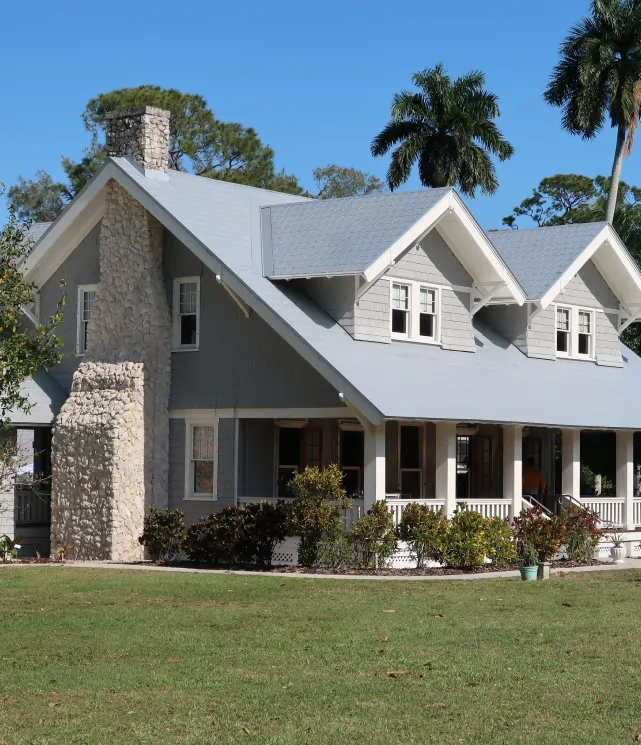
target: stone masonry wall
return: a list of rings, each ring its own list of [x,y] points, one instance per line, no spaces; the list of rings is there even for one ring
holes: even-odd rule
[[[115,156],[133,155],[136,159],[145,169],[166,172],[168,168],[168,154],[170,130],[170,116],[169,112],[153,107],[140,107],[142,108],[119,111],[106,114],[107,123],[106,142],[108,155]]]
[[[171,356],[171,322],[162,274],[162,226],[116,182],[109,182],[100,238],[100,281],[89,327],[88,350],[73,379],[72,390],[56,422],[53,435],[52,546],[73,545],[70,555],[85,559],[136,560],[143,556],[138,541],[146,508],[152,505],[166,507],[168,499],[168,410]]]

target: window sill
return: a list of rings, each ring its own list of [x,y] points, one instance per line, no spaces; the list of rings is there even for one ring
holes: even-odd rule
[[[185,346],[183,347],[172,347],[171,351],[172,353],[179,352],[195,352],[199,351],[199,347],[197,346]]]
[[[407,342],[425,345],[437,346],[441,347],[443,345],[440,341],[429,339],[420,339],[404,336],[392,334],[390,340],[395,341]]]
[[[577,361],[593,363],[597,362],[595,357],[581,356],[576,356],[578,355],[573,356],[560,354],[557,353],[556,357],[557,359]]]
[[[190,495],[183,498],[184,501],[196,501],[217,502],[217,496],[211,495]]]

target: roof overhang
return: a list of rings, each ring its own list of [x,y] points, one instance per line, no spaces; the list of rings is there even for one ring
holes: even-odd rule
[[[381,276],[409,249],[418,243],[435,228],[448,245],[450,249],[479,288],[483,288],[479,294],[484,295],[487,288],[493,287],[492,302],[515,303],[522,306],[526,299],[526,295],[501,258],[493,245],[456,192],[452,190],[446,194],[407,231],[364,271],[363,276],[368,286]]]
[[[588,245],[540,300],[541,307],[545,308],[551,304],[586,263],[591,259],[623,307],[628,310],[641,308],[641,274],[634,260],[613,228],[607,224]]]
[[[374,425],[382,420],[382,413],[337,370],[304,338],[261,298],[248,287],[239,276],[223,263],[193,234],[144,188],[145,180],[157,177],[152,172],[142,173],[138,167],[127,160],[110,158],[67,207],[38,242],[25,265],[26,276],[38,286],[42,286],[104,214],[106,184],[111,178],[117,182],[155,218],[199,258],[208,269],[249,308],[253,310],[288,343],[338,391],[344,391],[346,395]]]

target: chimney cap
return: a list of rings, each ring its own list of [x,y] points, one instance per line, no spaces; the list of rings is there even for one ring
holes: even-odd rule
[[[104,116],[106,120],[109,120],[146,114],[165,117],[170,117],[171,113],[167,110],[158,107],[146,106],[132,108],[115,110],[106,112]]]

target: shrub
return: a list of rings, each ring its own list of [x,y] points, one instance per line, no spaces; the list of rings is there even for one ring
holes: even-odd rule
[[[179,510],[159,509],[151,507],[149,513],[144,517],[143,532],[139,539],[140,544],[144,546],[151,559],[155,561],[170,561],[183,551],[186,535],[183,512]]]
[[[497,516],[487,520],[485,527],[486,556],[497,566],[504,566],[513,562],[517,559],[517,552],[515,543],[513,539],[513,533],[512,528],[508,520]]]
[[[418,568],[422,568],[430,561],[442,562],[448,528],[448,522],[447,518],[442,510],[434,512],[428,505],[413,503],[408,503],[404,508],[396,533],[398,538],[408,544],[410,551],[416,558]]]
[[[570,504],[564,507],[561,516],[563,524],[565,545],[569,559],[582,562],[588,561],[594,557],[594,551],[603,533],[598,524],[598,516],[592,511],[586,508]]]
[[[374,502],[372,509],[356,521],[350,535],[350,539],[364,567],[371,568],[381,568],[386,566],[396,550],[396,542],[393,517],[385,500]]]
[[[343,531],[342,510],[350,507],[351,503],[343,487],[343,476],[337,465],[333,464],[324,469],[306,467],[301,473],[297,473],[289,483],[289,488],[294,497],[289,509],[288,534],[299,536],[300,540],[298,552],[300,565],[313,566],[318,563],[320,542],[324,540],[333,539]]]
[[[280,500],[274,504],[265,502],[247,504],[244,509],[244,540],[240,547],[240,553],[243,561],[257,563],[262,565],[271,566],[274,548],[287,537],[287,511],[285,502]]]
[[[185,549],[190,559],[195,562],[206,564],[231,563],[241,563],[247,555],[246,512],[242,507],[226,507],[221,510],[201,518],[188,529]]]
[[[354,550],[349,538],[344,530],[335,535],[322,538],[318,545],[317,560],[316,566],[334,570],[343,569],[354,565]]]
[[[526,542],[519,544],[518,554],[520,562],[522,566],[536,566],[539,562],[539,554],[532,544]]]
[[[486,531],[489,520],[476,512],[463,510],[456,513],[451,520],[447,531],[444,555],[444,560],[447,566],[458,568],[471,568],[483,565],[487,550],[486,539]]]
[[[527,544],[536,550],[540,561],[548,561],[556,554],[564,538],[564,527],[562,519],[557,516],[548,517],[538,505],[529,509],[522,511],[520,515],[514,519],[514,535],[517,542],[517,550],[521,553],[523,545]]]

